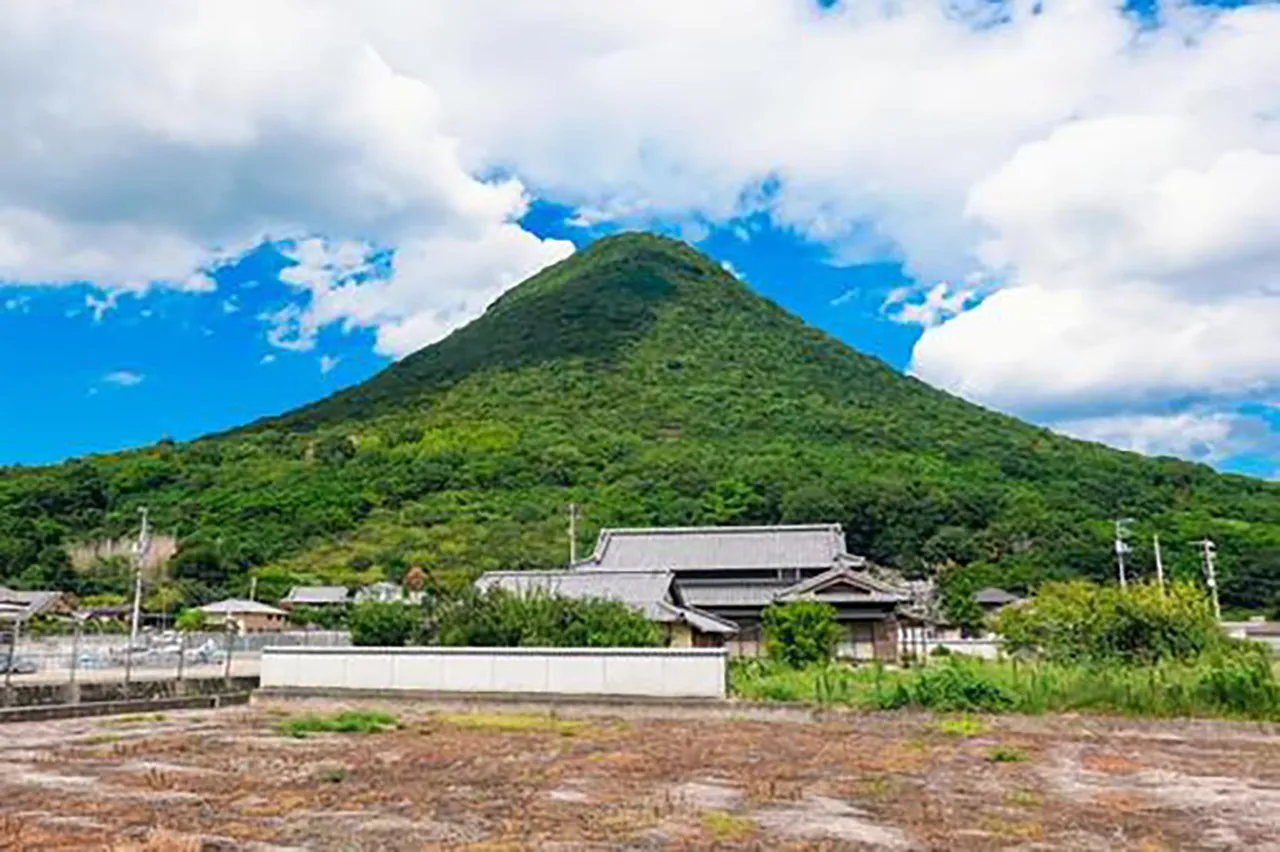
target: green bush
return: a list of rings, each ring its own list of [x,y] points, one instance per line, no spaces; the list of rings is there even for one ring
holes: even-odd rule
[[[886,709],[911,706],[940,711],[972,711],[1003,712],[1013,708],[1015,700],[1006,690],[991,679],[979,664],[952,657],[935,666],[913,671],[911,676],[901,678],[894,689],[884,694],[879,704]]]
[[[1082,581],[1045,583],[1033,598],[1021,605],[1004,608],[995,619],[994,628],[1004,638],[1007,651],[1057,662],[1098,662],[1115,661],[1127,664],[1148,664],[1170,660],[1191,660],[1209,652],[1226,648],[1226,638],[1219,627],[1208,598],[1192,583],[1176,582],[1164,590],[1154,583],[1134,583],[1125,588]]]
[[[1134,666],[1117,662],[1099,663],[1013,662],[950,657],[923,668],[891,670],[878,666],[861,667],[833,664],[798,669],[770,660],[734,660],[730,666],[730,692],[745,699],[845,705],[867,709],[917,708],[941,712],[1097,712],[1149,717],[1225,717],[1280,720],[1280,690],[1271,674],[1270,659],[1262,648],[1248,645],[1190,661],[1172,661],[1156,666]]]
[[[197,608],[188,608],[179,614],[174,623],[175,628],[179,631],[185,633],[199,632],[205,629],[207,621],[204,612]]]
[[[831,661],[839,639],[839,627],[835,620],[836,610],[830,605],[813,601],[796,601],[783,604],[774,604],[766,608],[762,615],[762,628],[767,652],[770,658],[796,668]]]
[[[348,620],[353,645],[362,646],[399,647],[409,644],[419,631],[422,613],[419,608],[396,602],[367,601],[356,605],[351,609]]]
[[[278,730],[284,735],[300,739],[304,738],[313,733],[353,733],[366,734],[379,733],[396,729],[400,724],[398,717],[383,712],[373,711],[346,711],[333,715],[324,715],[306,714],[286,719],[279,723]]]
[[[651,647],[663,643],[659,629],[640,612],[619,601],[592,599],[575,599],[542,593],[518,594],[495,587],[483,591],[467,590],[454,599],[440,603],[435,612],[436,638],[440,645],[490,647]]]

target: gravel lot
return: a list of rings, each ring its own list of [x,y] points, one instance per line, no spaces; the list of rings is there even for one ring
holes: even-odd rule
[[[906,714],[865,715],[832,722],[673,721],[430,714],[407,705],[365,704],[400,715],[401,729],[374,734],[324,734],[295,739],[278,732],[282,720],[305,711],[326,713],[357,705],[315,701],[262,704],[246,709],[0,726],[0,848],[155,850],[238,849],[609,848],[1158,849],[1280,849],[1280,735],[1267,726],[1223,723],[1127,722],[1058,717],[945,720]]]

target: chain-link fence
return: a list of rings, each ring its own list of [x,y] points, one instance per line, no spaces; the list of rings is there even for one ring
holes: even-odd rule
[[[27,637],[12,626],[0,625],[0,688],[5,691],[25,685],[47,685],[104,682],[128,683],[138,681],[255,677],[259,672],[262,648],[269,646],[349,646],[350,635],[343,631],[303,631],[237,634],[233,631],[188,633],[168,632],[143,632],[133,644],[126,635],[96,633],[81,626],[71,635]]]

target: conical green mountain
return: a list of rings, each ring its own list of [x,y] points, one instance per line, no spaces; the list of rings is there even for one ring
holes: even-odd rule
[[[1218,541],[1227,603],[1268,605],[1280,581],[1280,487],[1172,459],[1150,459],[1068,439],[961,401],[863,356],[763,299],[690,247],[670,239],[632,234],[605,239],[510,290],[474,322],[354,387],[296,411],[209,439],[0,474],[0,583],[62,581],[88,592],[108,590],[119,580],[108,567],[70,575],[58,556],[67,543],[124,532],[144,502],[158,525],[183,541],[171,573],[187,595],[239,588],[252,572],[268,596],[301,579],[355,582],[421,565],[443,582],[460,582],[484,569],[558,566],[567,559],[565,504],[582,506],[581,547],[587,547],[599,526],[828,522],[844,523],[851,549],[912,575],[953,569],[976,582],[1023,588],[1046,577],[1113,574],[1112,518],[1136,518],[1130,564],[1135,575],[1150,574],[1149,534],[1160,532],[1171,573],[1198,574],[1193,540],[1208,536]]]

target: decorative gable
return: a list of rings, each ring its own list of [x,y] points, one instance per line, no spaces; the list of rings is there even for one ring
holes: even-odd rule
[[[847,567],[839,566],[787,588],[777,594],[776,599],[780,601],[799,600],[824,600],[844,602],[858,601],[891,603],[905,600],[907,596],[901,591],[873,578],[865,572],[856,571]]]

